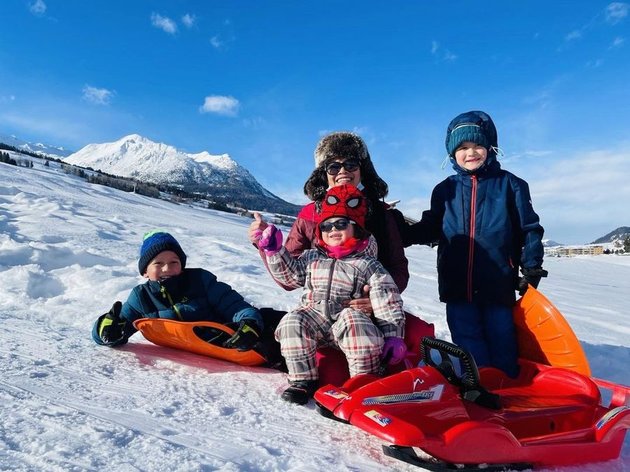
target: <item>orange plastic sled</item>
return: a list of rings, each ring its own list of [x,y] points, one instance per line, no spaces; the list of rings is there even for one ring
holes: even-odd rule
[[[517,301],[513,311],[514,319],[517,330],[520,357],[535,362],[552,366],[565,368],[590,377],[591,373],[588,361],[580,343],[565,318],[555,306],[540,292],[530,285],[524,296]]]
[[[134,322],[134,327],[140,331],[147,340],[158,345],[187,351],[247,366],[261,365],[267,361],[259,352],[252,350],[242,352],[235,349],[225,348],[205,340],[198,334],[204,331],[222,332],[228,337],[234,334],[234,330],[222,324],[208,321],[192,322],[182,322],[168,319],[156,318],[142,318]]]

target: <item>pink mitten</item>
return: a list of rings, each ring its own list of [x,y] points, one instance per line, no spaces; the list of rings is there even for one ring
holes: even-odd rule
[[[265,250],[266,255],[270,256],[275,254],[279,251],[282,246],[283,236],[281,231],[272,224],[271,224],[262,232],[262,236],[258,241],[258,248]]]
[[[407,347],[403,339],[398,337],[390,337],[385,339],[382,356],[383,359],[389,357],[388,365],[394,365],[400,363],[404,359],[407,352]]]

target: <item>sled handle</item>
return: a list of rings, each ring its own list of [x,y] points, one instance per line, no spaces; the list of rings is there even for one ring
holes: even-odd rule
[[[467,388],[475,388],[479,386],[480,379],[478,369],[474,360],[468,352],[456,345],[443,340],[430,337],[422,337],[422,355],[425,362],[429,365],[437,369],[453,384]],[[452,367],[452,362],[446,357],[449,355],[456,357],[461,363],[463,371],[461,377],[457,377]],[[431,358],[430,353],[431,348],[438,351],[442,361],[439,365]]]

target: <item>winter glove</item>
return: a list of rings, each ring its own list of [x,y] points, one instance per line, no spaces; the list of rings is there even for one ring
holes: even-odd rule
[[[281,231],[272,224],[268,226],[262,233],[262,235],[258,242],[258,248],[265,250],[266,255],[270,256],[275,254],[279,251],[282,246],[283,236]]]
[[[407,347],[403,339],[398,337],[390,337],[385,339],[385,342],[383,347],[382,358],[384,359],[389,357],[388,365],[394,365],[400,363],[404,359],[407,352]]]
[[[98,333],[104,344],[109,344],[119,340],[123,337],[123,329],[126,323],[125,320],[120,319],[120,312],[123,304],[119,301],[116,301],[110,310],[102,320],[99,329]]]
[[[258,334],[259,329],[256,323],[251,320],[243,320],[240,324],[236,332],[228,340],[224,342],[223,347],[228,348],[234,348],[240,351],[247,351],[252,349],[259,340],[260,335]]]
[[[529,285],[534,286],[532,287],[537,288],[539,284],[542,277],[547,277],[548,273],[549,272],[539,267],[529,269],[525,268],[521,269],[523,276],[519,279],[517,288],[519,293],[522,297],[526,292]]]

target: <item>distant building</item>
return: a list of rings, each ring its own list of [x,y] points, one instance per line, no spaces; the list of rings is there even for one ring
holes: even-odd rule
[[[606,247],[609,245],[599,244],[590,244],[586,245],[557,246],[549,247],[545,247],[545,256],[565,257],[569,257],[583,255],[600,255],[605,253]]]

